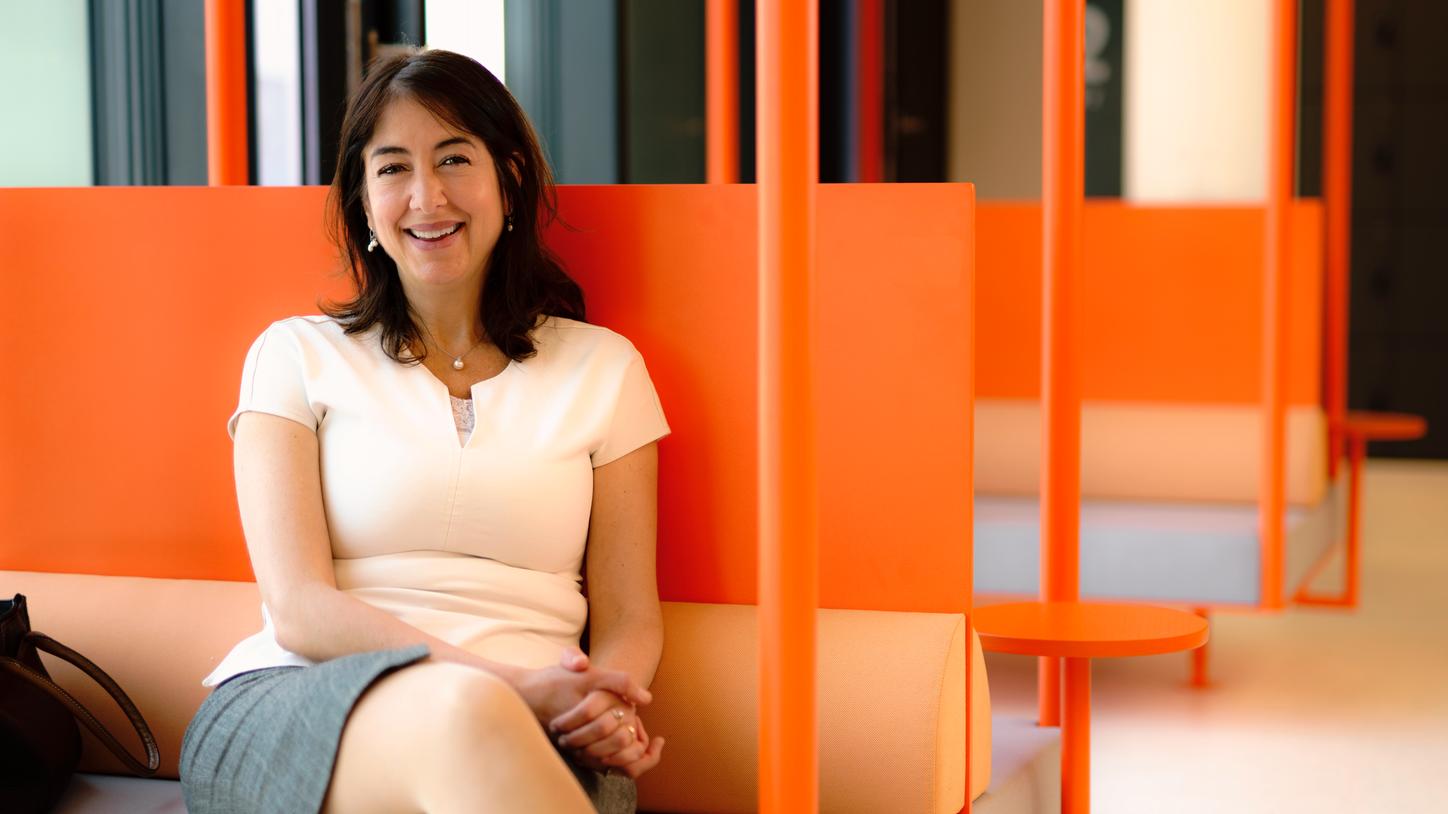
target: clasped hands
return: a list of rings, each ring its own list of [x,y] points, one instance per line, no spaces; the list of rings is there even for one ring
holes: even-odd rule
[[[664,743],[663,737],[650,737],[636,709],[651,702],[652,694],[639,686],[624,672],[591,668],[587,655],[571,647],[562,655],[559,666],[533,671],[521,681],[518,689],[533,710],[550,739],[562,749],[570,753],[579,764],[598,771],[617,771],[635,779],[658,764]]]

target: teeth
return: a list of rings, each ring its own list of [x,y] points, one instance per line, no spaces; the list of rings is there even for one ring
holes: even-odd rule
[[[411,234],[422,239],[437,239],[451,234],[455,232],[463,225],[459,223],[447,229],[435,231],[425,231],[413,229],[406,230]]]

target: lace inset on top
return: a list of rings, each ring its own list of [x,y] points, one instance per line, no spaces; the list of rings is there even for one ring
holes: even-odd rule
[[[475,426],[475,418],[474,405],[472,399],[463,399],[450,395],[452,412],[460,443],[466,444]]]

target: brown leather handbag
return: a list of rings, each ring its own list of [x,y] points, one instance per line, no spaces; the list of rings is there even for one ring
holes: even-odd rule
[[[81,746],[77,720],[85,726],[136,775],[151,776],[159,769],[160,755],[155,739],[137,708],[114,680],[85,657],[49,637],[31,630],[25,596],[17,594],[13,600],[0,600],[0,799],[6,812],[45,812],[51,810],[64,792],[79,761]],[[78,700],[51,680],[38,654],[44,651],[79,668],[107,691],[130,720],[146,750],[146,763],[139,762]]]

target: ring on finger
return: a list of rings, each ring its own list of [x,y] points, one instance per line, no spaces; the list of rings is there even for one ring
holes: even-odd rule
[[[620,721],[624,720],[625,714],[622,708],[616,707],[611,711],[615,720]]]
[[[631,737],[631,741],[636,741],[638,738],[636,726],[630,725],[625,728],[629,731]]]

